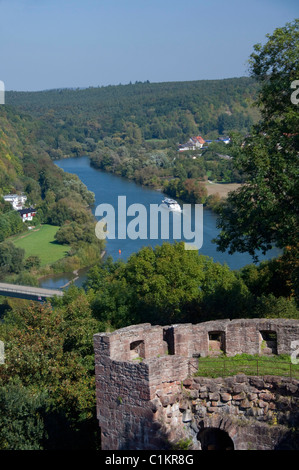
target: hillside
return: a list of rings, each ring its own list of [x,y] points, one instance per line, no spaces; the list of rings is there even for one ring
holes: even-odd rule
[[[0,138],[0,194],[15,191],[25,191],[32,203],[41,203],[49,188],[55,186],[54,180],[62,180],[52,166],[51,160],[72,156],[89,155],[93,165],[101,169],[114,172],[143,184],[155,187],[164,186],[164,182],[174,177],[182,180],[208,177],[218,181],[235,183],[243,181],[232,168],[232,163],[221,161],[215,152],[193,162],[184,156],[176,158],[178,142],[183,142],[192,135],[201,134],[207,139],[235,131],[246,133],[259,117],[253,105],[257,91],[257,84],[250,78],[243,77],[221,80],[207,80],[187,82],[143,83],[83,89],[65,89],[36,92],[6,92],[6,106],[2,106],[0,112],[1,133]],[[171,189],[173,195],[179,191]]]
[[[23,113],[18,112],[15,108],[5,105],[0,107],[0,279],[7,279],[11,282],[32,283],[37,281],[30,274],[38,276],[43,274],[34,269],[34,274],[31,268],[45,264],[45,256],[34,256],[34,266],[27,262],[33,255],[38,247],[39,243],[45,242],[45,229],[28,232],[28,225],[49,224],[51,248],[48,252],[47,264],[51,264],[56,271],[75,270],[99,258],[102,247],[94,233],[94,218],[89,208],[94,200],[94,196],[83,184],[77,176],[65,173],[54,164],[49,155],[40,143],[37,136],[43,125],[41,121]],[[26,207],[33,206],[36,210],[36,215],[32,221],[24,223],[19,214],[9,203],[4,201],[3,196],[10,193],[17,194],[23,193],[27,196]],[[12,237],[21,233],[26,234],[26,239],[22,237],[22,243],[26,241],[26,246],[32,245],[32,252],[21,245],[18,249],[14,248]],[[58,264],[59,257],[63,257],[72,248],[72,255],[66,258]],[[84,234],[81,228],[83,223],[85,228]]]
[[[122,137],[123,133],[134,132],[144,139],[173,139],[177,141],[198,133],[208,138],[214,133],[224,134],[234,130],[247,132],[251,125],[258,117],[257,112],[251,107],[257,93],[257,85],[251,78],[243,77],[221,80],[206,80],[186,82],[143,83],[83,89],[63,89],[35,92],[6,92],[6,102],[41,119],[45,125],[44,132],[40,132],[39,137],[49,142],[46,128],[55,128],[56,135],[55,147],[63,149],[67,141],[75,141],[82,145],[88,138],[96,141],[108,136],[117,136]]]
[[[31,120],[25,118],[21,115],[16,113],[7,107],[1,106],[0,109],[0,187],[0,193],[4,193],[9,191],[13,188],[17,188],[21,184],[24,174],[22,163],[22,158],[31,127]]]

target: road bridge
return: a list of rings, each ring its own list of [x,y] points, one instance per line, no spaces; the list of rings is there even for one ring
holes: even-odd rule
[[[25,299],[39,301],[44,301],[49,298],[56,296],[61,298],[64,294],[63,290],[50,289],[28,286],[17,285],[5,283],[0,283],[0,295]]]

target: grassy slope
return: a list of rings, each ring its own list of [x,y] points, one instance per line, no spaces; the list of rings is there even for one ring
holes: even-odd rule
[[[69,250],[68,246],[59,245],[55,240],[54,237],[59,227],[48,225],[43,225],[34,230],[16,237],[12,240],[15,245],[25,250],[25,256],[26,258],[31,255],[36,255],[40,257],[42,266],[49,264],[51,264],[59,259],[63,258]]]

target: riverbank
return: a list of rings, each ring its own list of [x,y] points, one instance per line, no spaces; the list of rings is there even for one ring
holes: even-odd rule
[[[63,285],[59,286],[60,289],[64,289],[68,287],[73,283],[75,283],[80,277],[80,271],[85,273],[87,271],[93,266],[91,265],[81,269],[77,269],[72,272],[73,278],[72,278],[67,282]],[[101,254],[99,259],[103,259],[103,258],[106,254],[106,253],[105,249]],[[46,279],[44,278],[40,278],[39,280],[39,284],[42,285]],[[62,275],[67,275],[71,273],[69,273],[62,273]]]
[[[106,173],[111,174],[116,177],[124,178],[128,181],[138,185],[145,189],[153,190],[175,199],[180,199],[180,203],[201,203],[206,207],[216,213],[224,202],[230,192],[233,192],[243,185],[239,183],[223,183],[194,178],[188,179],[184,182],[180,181],[179,178],[170,178],[157,176],[151,180],[147,180],[140,178],[122,176],[117,172],[111,171],[111,169],[103,168],[89,156],[87,156],[90,166],[96,170]],[[175,189],[176,185],[180,188]]]
[[[25,252],[25,258],[32,256],[36,256],[39,258],[41,267],[51,264],[65,257],[70,252],[70,246],[62,245],[55,240],[55,236],[60,227],[46,224],[41,224],[30,230],[29,231],[18,236],[13,237],[11,240],[15,246],[24,250]]]
[[[133,204],[142,204],[149,214],[151,204],[161,204],[163,196],[162,192],[142,185],[132,180],[113,174],[110,172],[97,169],[90,164],[89,156],[64,159],[55,161],[55,164],[65,171],[77,175],[90,191],[94,192],[95,198],[95,203],[92,209],[94,214],[99,204],[108,204],[115,208],[115,227],[118,228],[118,198],[120,194],[126,196],[127,207]],[[203,243],[199,253],[213,258],[215,262],[225,263],[232,269],[239,269],[245,265],[252,263],[252,257],[247,253],[236,253],[232,256],[227,253],[218,252],[216,244],[212,241],[218,236],[217,221],[217,215],[208,207],[204,207],[203,224]],[[180,240],[175,240],[172,236],[172,226],[170,220],[170,235],[168,239],[162,239],[160,232],[157,238],[153,239],[149,237],[147,239],[137,238],[133,240],[127,237],[119,239],[117,233],[114,238],[107,238],[105,249],[108,256],[112,256],[113,260],[127,260],[131,254],[135,253],[145,246],[151,246],[153,247],[166,241],[172,243]],[[279,250],[272,249],[266,256],[260,255],[261,260],[269,259],[279,255]],[[191,242],[183,237],[181,241]],[[222,183],[217,183],[217,187],[222,187]],[[232,189],[228,185],[228,189]],[[226,186],[223,182],[223,187]],[[215,185],[210,184],[211,187]]]
[[[24,250],[24,258],[22,270],[17,274],[9,274],[4,278],[5,282],[26,285],[47,287],[47,281],[55,278],[63,280],[61,288],[68,287],[69,284],[78,280],[81,272],[84,272],[103,258],[105,252],[97,239],[92,243],[79,243],[75,246],[57,243],[55,236],[60,227],[46,224],[41,224],[24,233],[10,238],[10,241],[18,248]]]
[[[80,273],[84,273],[94,265],[102,260],[106,253],[106,250],[101,250],[95,244],[89,245],[81,246],[73,256],[68,256],[56,262],[52,265],[48,265],[44,270],[39,270],[34,274],[39,286],[43,287],[47,285],[47,281],[58,279],[63,281],[57,286],[60,288],[68,287],[72,282],[76,282],[80,278]],[[64,282],[65,278],[67,282]]]

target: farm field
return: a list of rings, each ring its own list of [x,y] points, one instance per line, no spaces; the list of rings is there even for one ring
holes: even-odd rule
[[[221,198],[226,198],[229,192],[233,191],[241,187],[241,184],[237,183],[221,183],[205,182],[205,186],[207,190],[208,194],[208,196],[212,195],[219,194]]]
[[[40,257],[42,266],[52,263],[62,258],[67,254],[69,247],[67,246],[58,244],[54,237],[59,227],[50,225],[40,225],[33,230],[12,239],[14,245],[25,250],[25,258],[35,255]]]

